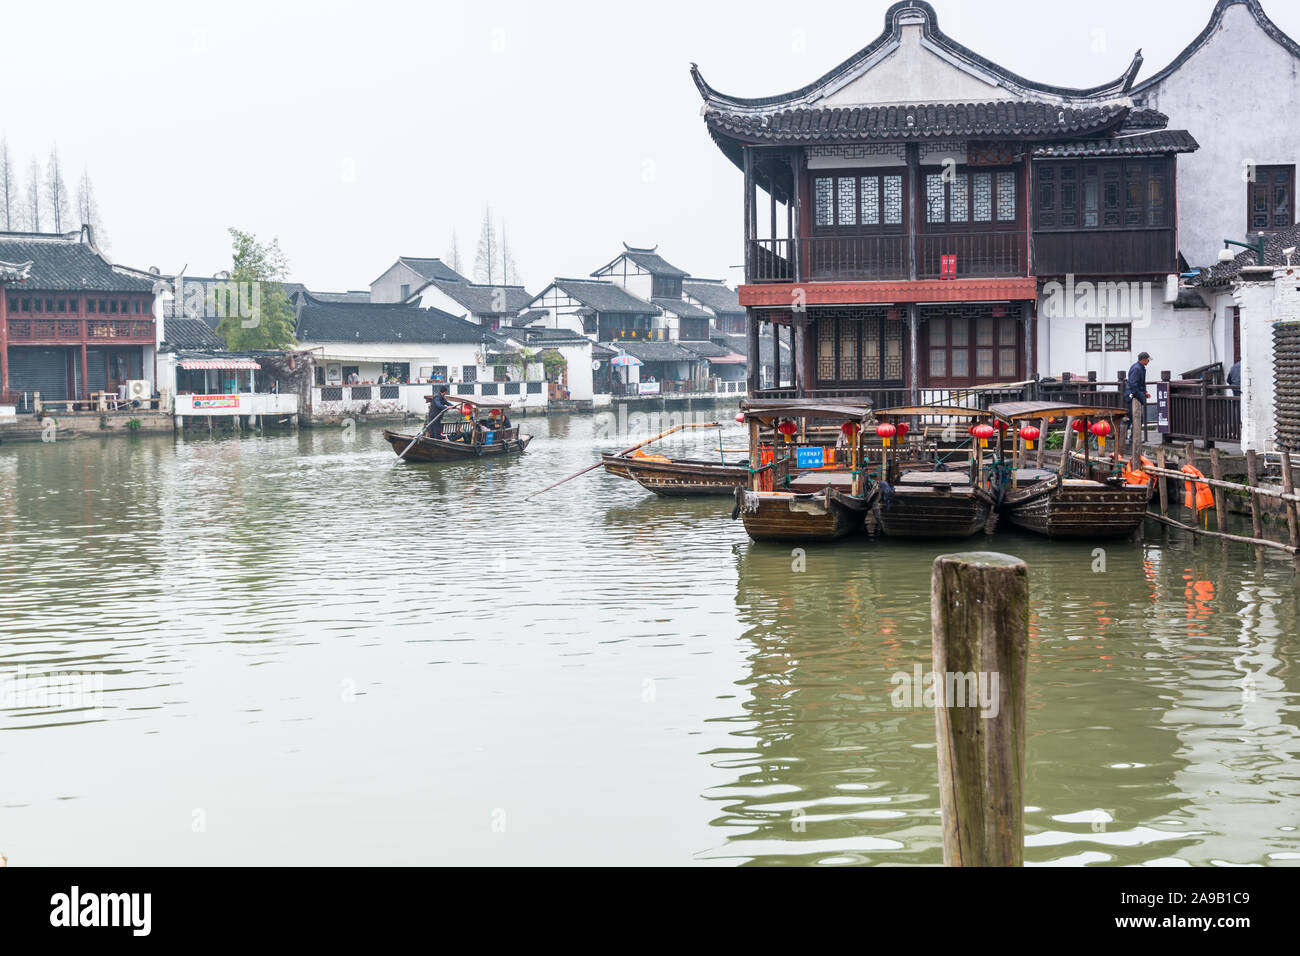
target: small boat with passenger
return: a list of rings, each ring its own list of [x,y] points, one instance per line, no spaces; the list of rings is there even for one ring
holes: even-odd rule
[[[521,433],[519,427],[509,420],[509,401],[497,399],[463,397],[451,399],[451,406],[443,412],[435,427],[431,420],[420,430],[412,435],[384,430],[382,435],[401,459],[414,462],[438,462],[470,460],[486,457],[500,457],[522,453],[531,441],[532,436]],[[432,396],[426,396],[426,401],[432,401]]]

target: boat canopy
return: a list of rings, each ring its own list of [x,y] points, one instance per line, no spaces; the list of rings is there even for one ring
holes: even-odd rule
[[[846,421],[861,421],[870,416],[872,408],[870,401],[833,401],[801,399],[748,399],[741,402],[741,409],[747,418],[763,421],[785,418],[802,418],[806,419],[825,418]]]
[[[904,417],[926,416],[959,418],[966,417],[986,417],[990,414],[988,410],[968,408],[961,406],[937,405],[925,405],[921,406],[906,406],[874,410],[876,418],[887,417],[899,418]]]
[[[1030,420],[1048,418],[1071,417],[1123,417],[1128,415],[1128,411],[1123,408],[1040,401],[1036,402],[1014,402],[996,403],[990,406],[989,411],[998,418],[1008,421]]]
[[[505,399],[489,398],[482,398],[470,396],[455,396],[448,394],[446,399],[453,404],[464,404],[491,409],[496,408],[507,409],[511,407],[511,402]],[[423,400],[432,403],[433,395],[426,395]]]

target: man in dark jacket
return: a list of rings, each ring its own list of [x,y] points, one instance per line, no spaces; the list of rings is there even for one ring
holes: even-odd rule
[[[451,404],[447,397],[447,389],[445,386],[435,393],[430,403],[429,414],[429,420],[426,427],[428,437],[441,439],[442,435],[442,415]]]
[[[1130,410],[1132,449],[1132,458],[1136,462],[1140,453],[1140,442],[1144,439],[1145,427],[1145,411],[1149,395],[1146,388],[1146,367],[1150,361],[1150,354],[1144,351],[1139,354],[1138,359],[1129,369],[1127,379],[1125,400]]]

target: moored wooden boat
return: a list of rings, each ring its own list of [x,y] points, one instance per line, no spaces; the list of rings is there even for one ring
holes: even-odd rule
[[[879,532],[892,537],[934,538],[964,538],[992,528],[991,518],[996,496],[989,490],[972,484],[968,473],[964,471],[935,472],[914,470],[903,473],[900,480],[882,493],[876,504],[874,515]]]
[[[1099,459],[1073,454],[1068,446],[1075,430],[1068,424],[1074,421],[1107,420],[1124,415],[1120,409],[1042,402],[1019,402],[992,405],[990,411],[1011,425],[1062,418],[1067,422],[1067,445],[1062,451],[1062,465],[1055,471],[1039,468],[1015,468],[1010,486],[1004,489],[1000,511],[1011,525],[1053,538],[1100,539],[1129,537],[1143,524],[1154,483],[1142,473],[1119,472],[1120,462],[1114,457]],[[1015,457],[1019,458],[1019,433]]]
[[[635,482],[653,493],[665,497],[678,497],[721,495],[730,496],[747,482],[748,466],[689,459],[672,459],[655,455],[620,455],[604,454],[602,459],[606,472]]]
[[[755,541],[809,542],[829,541],[864,530],[879,489],[862,468],[861,438],[862,422],[870,413],[870,403],[824,402],[809,400],[749,400],[741,404],[750,435],[749,461],[760,463],[755,467],[746,466],[747,487],[736,487],[733,517],[741,520],[748,535]],[[815,422],[834,421],[834,430],[819,429]],[[762,442],[762,430],[768,429],[769,443]],[[842,441],[844,456],[840,459],[836,445]]]

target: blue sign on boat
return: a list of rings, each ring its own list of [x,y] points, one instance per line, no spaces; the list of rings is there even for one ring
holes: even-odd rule
[[[796,450],[796,463],[799,468],[809,468],[822,467],[824,463],[824,452],[821,446],[814,447],[798,447]]]
[[[484,431],[484,444],[487,445],[493,444],[494,436],[494,431]]]

